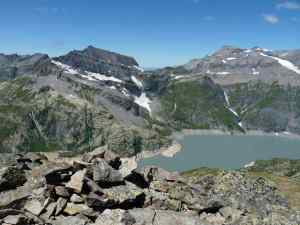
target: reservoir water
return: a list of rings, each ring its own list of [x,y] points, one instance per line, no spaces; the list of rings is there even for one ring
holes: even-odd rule
[[[139,166],[153,165],[161,167],[170,171],[184,171],[201,167],[219,168],[228,169],[238,169],[251,162],[256,160],[277,158],[300,159],[300,139],[296,139],[272,136],[250,136],[213,135],[195,135],[193,136],[186,136],[181,140],[179,142],[183,147],[182,151],[178,153],[172,158],[168,158],[160,155],[150,158],[143,159],[139,162]]]

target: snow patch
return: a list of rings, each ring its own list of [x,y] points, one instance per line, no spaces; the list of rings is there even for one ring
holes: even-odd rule
[[[238,58],[232,57],[228,57],[230,58],[225,59],[229,61],[236,60]]]
[[[220,75],[229,75],[231,73],[227,72],[218,72],[215,74]]]
[[[142,93],[139,97],[135,96],[134,98],[134,102],[140,106],[148,110],[148,111],[151,115],[151,108],[150,106],[151,100],[147,97],[145,92],[142,92]]]
[[[82,78],[87,79],[91,81],[98,81],[96,80],[103,81],[110,81],[119,83],[123,83],[123,81],[117,78],[111,76],[107,76],[102,74],[86,71],[83,73],[81,73],[77,70],[68,65],[62,63],[57,61],[52,60],[52,63],[59,67],[63,69],[65,73],[76,75],[80,75]]]
[[[250,168],[254,166],[255,166],[255,162],[253,162],[255,161],[251,162],[245,165],[244,168]]]
[[[251,53],[253,51],[251,49],[247,49],[243,51],[246,53]]]
[[[143,86],[142,82],[135,77],[136,76],[131,76],[131,80],[140,88],[141,88],[142,90]]]
[[[230,106],[229,98],[226,92],[224,91],[223,91],[226,102],[227,106]]]
[[[177,75],[179,76],[175,76],[174,79],[176,80],[186,77],[183,75]]]
[[[52,60],[51,62],[57,66],[64,70],[65,73],[73,74],[76,75],[74,74],[79,74],[77,70],[74,69],[70,66],[57,61]]]
[[[262,56],[271,58],[275,60],[284,67],[298,74],[300,74],[300,69],[291,62],[287,60],[282,59],[274,56],[270,56],[263,53],[261,53]]]
[[[259,75],[261,73],[255,69],[257,68],[252,68],[252,75]]]
[[[92,77],[97,80],[104,81],[110,81],[118,83],[123,83],[123,81],[119,79],[112,76],[106,76],[102,74],[96,73],[85,71],[87,75]]]

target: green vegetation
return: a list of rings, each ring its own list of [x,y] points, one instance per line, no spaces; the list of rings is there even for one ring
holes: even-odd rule
[[[179,130],[182,129],[206,129],[218,127],[223,127],[232,130],[238,128],[237,123],[237,119],[227,107],[226,109],[223,91],[220,87],[214,84],[209,78],[206,78],[202,81],[194,81],[176,82],[171,84],[161,99],[162,109],[162,115],[172,127]]]

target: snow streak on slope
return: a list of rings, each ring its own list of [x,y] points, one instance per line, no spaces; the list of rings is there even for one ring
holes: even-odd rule
[[[271,58],[275,60],[284,67],[290,70],[296,72],[294,73],[300,74],[300,69],[291,62],[287,60],[282,59],[277,57],[267,55],[263,53],[261,53],[262,56]]]
[[[240,119],[240,117],[238,113],[233,109],[230,107],[230,103],[229,98],[226,92],[224,90],[223,92],[226,103],[227,107],[226,105],[226,108],[233,113],[236,117]],[[241,120],[238,124],[242,129],[243,127]]]
[[[135,96],[134,98],[134,102],[144,108],[148,110],[151,115],[151,108],[150,106],[151,100],[147,97],[145,92],[143,92],[139,97]]]
[[[142,90],[143,86],[142,82],[135,77],[136,76],[131,76],[131,80],[140,88],[141,88]]]
[[[67,65],[57,61],[52,60],[52,63],[63,69],[65,73],[74,74],[74,75],[77,74],[84,78],[89,80],[92,81],[110,81],[118,83],[123,83],[123,81],[117,78],[110,76],[106,76],[102,74],[90,72],[89,71],[85,71],[84,74],[83,74],[77,70],[72,68],[71,66]]]

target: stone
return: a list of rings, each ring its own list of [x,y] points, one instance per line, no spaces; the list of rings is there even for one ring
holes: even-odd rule
[[[92,179],[86,178],[85,181],[86,179],[86,183],[85,183],[89,191],[89,192],[98,193],[103,193],[103,189],[94,181]]]
[[[111,167],[107,162],[102,159],[98,159],[94,161],[93,170],[93,179],[95,182],[110,183],[119,183],[123,181],[123,178],[121,174],[116,170]]]
[[[42,218],[48,219],[55,214],[57,203],[55,202],[53,202],[49,204],[48,205],[45,209],[46,212],[42,215],[44,217]]]
[[[59,198],[57,201],[55,213],[55,216],[59,215],[65,208],[67,204],[67,200],[63,198]]]
[[[36,200],[32,200],[27,202],[26,203],[24,207],[24,209],[33,214],[37,216],[39,216],[42,212],[44,209],[44,208],[40,201]]]
[[[0,192],[9,190],[14,189],[18,187],[23,185],[27,180],[25,174],[22,170],[15,167],[6,167],[0,169]]]
[[[70,200],[71,202],[76,203],[83,203],[84,201],[82,197],[74,193],[71,197]]]
[[[88,206],[92,208],[96,208],[103,209],[112,207],[115,203],[112,199],[110,199],[103,195],[99,195],[94,193],[90,193],[86,198],[86,202]]]
[[[28,220],[25,216],[21,215],[10,215],[8,216],[3,219],[4,223],[12,225],[24,225],[28,224]]]
[[[168,225],[203,225],[203,223],[200,223],[199,217],[196,214],[180,212],[177,212],[165,210],[140,209],[139,209],[132,209],[134,210],[129,210],[129,214],[135,219],[136,223],[136,224],[151,225],[157,224]]]
[[[97,219],[94,225],[134,225],[136,221],[135,220],[135,219],[124,210],[119,209],[111,210],[107,209],[109,210],[105,210]]]
[[[66,188],[67,187],[71,189],[77,193],[81,193],[82,191],[83,186],[84,182],[84,179],[87,171],[86,170],[86,169],[78,171],[73,175],[72,174],[71,180],[66,184]]]
[[[71,197],[70,196],[70,194],[67,188],[63,186],[56,186],[55,188],[55,192],[57,196],[67,198]]]
[[[128,182],[126,182],[125,185],[121,185],[112,187],[108,189],[104,189],[103,192],[105,196],[117,205],[126,205],[126,207],[141,207],[140,203],[141,204],[143,203],[143,199],[145,195],[144,190],[140,188],[135,185]]]
[[[27,200],[30,196],[33,190],[25,186],[23,186],[18,188],[17,189],[3,192],[0,192],[0,200],[1,198],[0,204],[0,208],[5,208],[9,206],[14,205],[15,208],[22,208]]]
[[[83,211],[87,210],[90,208],[87,205],[83,204],[77,204],[71,203],[67,203],[67,205],[64,210],[63,212],[68,215],[73,216],[78,214],[82,212]]]
[[[70,217],[60,216],[55,218],[55,220],[51,221],[51,224],[54,225],[87,225],[89,222],[88,218],[82,217],[84,216],[77,215],[75,216]]]

